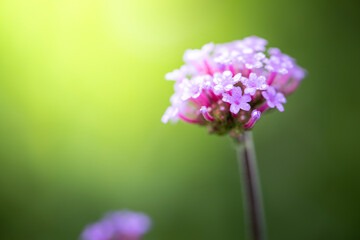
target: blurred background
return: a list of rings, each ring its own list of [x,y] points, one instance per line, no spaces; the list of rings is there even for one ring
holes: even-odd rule
[[[284,113],[273,112],[262,118],[254,130],[254,134],[264,195],[269,235],[273,240],[336,239],[360,239],[360,204],[359,103],[359,26],[358,7],[355,1],[274,0],[270,1],[151,0],[0,0],[0,239],[53,240],[77,239],[84,226],[99,219],[106,212],[125,208],[148,213],[155,223],[146,240],[244,239],[242,200],[234,150],[228,137],[209,136],[204,128],[183,123],[163,125],[160,119],[168,105],[173,83],[164,80],[164,74],[182,65],[182,53],[189,48],[198,48],[209,42],[222,43],[254,35],[267,39],[271,47],[278,47],[298,61],[310,73],[296,93],[288,98]]]

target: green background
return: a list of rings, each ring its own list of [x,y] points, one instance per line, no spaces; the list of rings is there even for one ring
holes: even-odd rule
[[[146,240],[244,239],[242,200],[234,150],[229,138],[208,135],[205,128],[183,123],[165,125],[159,122],[173,92],[172,83],[164,80],[164,74],[181,66],[183,52],[189,48],[198,48],[209,42],[221,43],[256,35],[267,39],[270,46],[281,48],[284,52],[296,58],[299,64],[308,70],[309,74],[295,94],[288,98],[284,113],[274,112],[263,117],[254,130],[254,134],[264,195],[269,236],[272,240],[360,239],[360,208],[359,99],[359,25],[358,8],[355,1],[315,1],[261,0],[257,1],[161,0],[0,0],[0,239],[53,240],[77,239],[85,225],[98,219],[107,211],[126,208],[149,213],[155,225]]]

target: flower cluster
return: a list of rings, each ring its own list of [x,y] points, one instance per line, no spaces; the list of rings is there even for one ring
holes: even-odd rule
[[[151,221],[149,217],[142,213],[127,211],[118,211],[116,212],[112,212],[106,215],[101,220],[86,227],[81,236],[81,240],[140,240],[142,236],[149,230],[151,225]]]
[[[298,66],[295,60],[276,48],[270,48],[266,51],[267,40],[253,36],[245,39],[223,44],[216,44],[210,43],[205,45],[200,49],[185,51],[183,58],[185,64],[180,68],[166,74],[165,79],[175,81],[175,93],[170,99],[172,105],[168,108],[162,118],[162,122],[175,121],[181,119],[186,122],[208,126],[209,132],[220,134],[229,133],[234,136],[241,134],[241,132],[252,128],[263,112],[269,109],[276,108],[280,111],[284,111],[283,104],[287,102],[285,96],[295,91],[306,74],[305,70]]]

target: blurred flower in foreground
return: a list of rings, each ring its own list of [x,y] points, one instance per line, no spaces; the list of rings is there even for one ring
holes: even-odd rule
[[[298,66],[295,60],[276,48],[270,48],[265,53],[267,41],[258,37],[252,36],[245,39],[223,44],[216,44],[210,43],[197,50],[187,50],[183,57],[185,64],[178,69],[165,75],[165,79],[175,81],[175,92],[170,100],[172,105],[168,108],[162,118],[163,123],[180,119],[186,122],[207,126],[211,133],[224,134],[229,133],[234,137],[239,136],[244,131],[252,128],[263,112],[276,107],[281,113],[284,109],[283,104],[287,102],[285,96],[294,92],[305,75],[305,70]]]
[[[150,229],[151,225],[151,221],[149,217],[143,213],[128,211],[123,210],[123,211],[112,212],[106,215],[99,221],[95,223],[88,225],[83,232],[81,236],[81,240],[140,240],[145,233]]]

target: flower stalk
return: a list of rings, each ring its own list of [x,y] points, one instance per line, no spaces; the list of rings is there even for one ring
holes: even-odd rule
[[[259,177],[256,159],[254,146],[251,131],[245,131],[241,136],[234,138],[236,146],[237,156],[240,171],[242,187],[245,218],[247,239],[252,240],[267,240],[266,233],[265,218]]]

